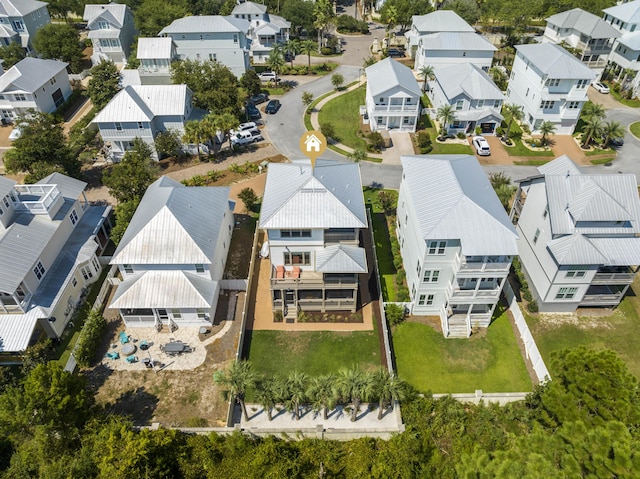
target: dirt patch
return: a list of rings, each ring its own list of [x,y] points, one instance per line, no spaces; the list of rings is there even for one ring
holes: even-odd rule
[[[319,323],[362,323],[363,319],[362,314],[358,313],[336,312],[327,313],[313,312],[304,312],[304,318],[298,318],[298,322]]]
[[[624,313],[618,310],[614,312],[607,310],[609,314],[604,314],[597,316],[582,315],[575,313],[539,313],[538,317],[540,324],[543,328],[552,329],[567,325],[571,325],[581,329],[591,329],[600,328],[611,329],[610,320],[614,318],[617,314],[624,316]]]

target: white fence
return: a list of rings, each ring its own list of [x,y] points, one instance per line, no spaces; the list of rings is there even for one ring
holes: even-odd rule
[[[524,345],[526,357],[529,360],[540,384],[552,379],[544,362],[517,302],[512,288],[508,281],[507,281],[503,290],[506,298],[509,304],[509,308],[513,315],[515,323],[517,327]]]
[[[247,291],[248,279],[224,279],[220,281],[220,287],[222,290],[241,291]]]

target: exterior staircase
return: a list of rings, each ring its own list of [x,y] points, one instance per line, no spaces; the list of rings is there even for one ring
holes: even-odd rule
[[[455,315],[448,318],[448,322],[449,332],[447,338],[468,338],[467,324],[465,316],[461,315]]]

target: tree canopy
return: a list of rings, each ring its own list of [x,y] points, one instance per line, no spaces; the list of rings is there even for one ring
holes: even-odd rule
[[[157,167],[152,159],[152,154],[151,149],[145,142],[138,138],[136,138],[132,149],[127,151],[121,161],[115,164],[103,174],[103,184],[108,187],[110,194],[120,202],[136,201],[141,199],[149,185],[157,178],[158,174]]]
[[[24,49],[18,42],[11,42],[7,45],[0,46],[0,57],[3,61],[2,65],[5,71],[13,66],[26,57],[26,53]]]
[[[142,2],[138,7],[134,13],[135,23],[139,31],[141,36],[157,36],[162,29],[171,24],[174,20],[188,16],[191,13],[189,9],[188,2],[184,0],[142,0]]]
[[[113,98],[120,89],[120,75],[114,63],[110,61],[102,61],[91,69],[92,76],[88,83],[87,92],[95,108],[99,111]]]
[[[79,73],[82,68],[83,53],[78,32],[74,27],[68,24],[56,23],[49,23],[37,30],[33,43],[35,49],[43,58],[63,61],[68,63],[72,72]]]

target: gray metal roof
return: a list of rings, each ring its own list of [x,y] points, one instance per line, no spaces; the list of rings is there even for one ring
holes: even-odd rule
[[[146,38],[142,37],[138,38],[137,55],[137,59],[171,59],[172,55],[173,41],[171,37],[158,37]]]
[[[112,2],[108,4],[91,4],[85,5],[85,8],[83,16],[83,20],[87,21],[89,27],[97,20],[101,18],[119,27],[124,25],[125,16],[127,5]]]
[[[49,5],[45,2],[33,0],[0,0],[0,16],[17,17],[22,17],[43,7]]]
[[[359,247],[351,245],[343,245],[339,244],[326,247],[316,253],[315,263],[315,271],[325,273],[364,273],[368,272],[365,250]]]
[[[411,95],[419,97],[423,94],[411,69],[389,57],[370,66],[365,69],[369,90],[373,96],[378,96],[397,86],[402,88]]]
[[[37,184],[55,184],[63,197],[74,200],[78,199],[82,194],[87,186],[86,182],[56,172],[38,181]]]
[[[474,109],[463,111],[456,111],[455,116],[456,120],[463,121],[467,121],[490,122],[488,121],[500,122],[504,119],[499,110],[491,108],[484,108],[480,109]]]
[[[147,271],[128,278],[121,282],[116,291],[109,307],[115,309],[158,308],[172,309],[193,308],[210,309],[213,305],[216,291],[218,287],[218,282],[192,273],[180,271]]]
[[[574,9],[559,13],[546,19],[549,24],[562,28],[571,29],[584,34],[593,39],[601,39],[618,38],[621,34],[619,31],[606,22],[601,18],[591,13],[575,7]]]
[[[113,99],[102,109],[94,119],[93,123],[116,122],[148,122],[156,116],[166,115],[171,116],[185,116],[186,104],[188,93],[188,87],[183,84],[180,85],[128,85],[117,93]]]
[[[214,253],[225,215],[231,215],[228,187],[189,187],[163,176],[148,188],[112,258],[111,264],[182,264],[211,264],[214,259]]]
[[[419,32],[443,32],[447,31],[456,32],[474,32],[475,30],[462,18],[458,14],[451,10],[439,10],[423,15],[416,15],[412,16],[412,26],[415,26]]]
[[[357,163],[348,163],[319,159],[313,169],[308,161],[289,163],[273,163],[269,165],[260,216],[260,227],[266,229],[297,228],[313,229],[318,228],[367,228],[367,223],[359,167]]]
[[[619,43],[635,51],[640,51],[640,30],[635,32],[628,32],[622,35],[618,40]]]
[[[259,4],[249,1],[247,1],[236,5],[233,9],[231,13],[232,15],[241,14],[248,14],[253,15],[258,14],[262,15],[266,13],[267,9],[266,5]]]
[[[246,20],[242,19],[238,19],[232,16],[227,16],[212,15],[208,16],[189,16],[175,20],[161,31],[159,35],[164,35],[186,33],[201,33],[234,32],[238,32],[246,34],[249,30],[251,24]]]
[[[518,251],[516,241],[518,236],[505,211],[497,197],[484,171],[474,156],[468,155],[445,155],[437,156],[426,155],[422,156],[402,156],[403,178],[400,189],[407,188],[407,194],[411,199],[419,224],[419,230],[423,239],[460,239],[463,254],[467,256],[486,255],[516,255]]]
[[[453,50],[476,51],[495,51],[498,49],[484,37],[474,32],[439,32],[420,36],[419,45],[426,50]]]
[[[464,63],[441,67],[436,68],[434,73],[435,79],[439,84],[449,101],[462,93],[471,100],[504,100],[504,96],[501,91],[487,74],[482,69],[471,63]]]
[[[618,5],[613,6],[609,8],[603,9],[603,12],[626,23],[635,24],[640,23],[640,0],[636,0],[636,1],[625,3]]]
[[[1,175],[0,176],[0,198],[3,198],[12,191],[14,186],[16,183],[16,181],[12,180]]]
[[[540,43],[536,44],[516,45],[517,52],[534,65],[544,74],[553,79],[586,79],[590,80],[595,79],[595,73],[563,48],[558,45],[550,43]]]
[[[551,161],[538,167],[538,171],[544,175],[582,174],[580,169],[567,155],[563,155]]]
[[[32,93],[38,90],[44,84],[63,70],[66,70],[67,63],[54,60],[48,60],[30,57],[27,57],[22,60],[5,72],[0,78],[0,92],[25,92]]]

